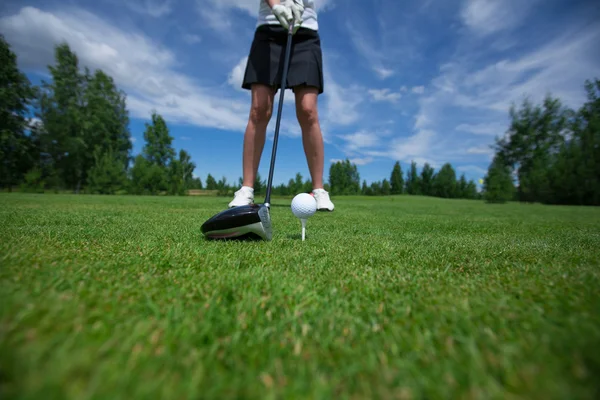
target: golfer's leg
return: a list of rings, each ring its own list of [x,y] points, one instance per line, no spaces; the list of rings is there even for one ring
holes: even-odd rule
[[[318,96],[318,92],[316,88],[310,87],[295,87],[296,107],[296,113],[302,132],[303,145],[313,185],[313,189],[323,189],[324,154],[324,147],[317,106]]]
[[[253,187],[265,142],[266,136],[266,130],[272,114],[273,105],[274,91],[271,87],[259,84],[253,84],[251,92],[251,106],[247,125],[244,136],[243,157],[243,186]]]

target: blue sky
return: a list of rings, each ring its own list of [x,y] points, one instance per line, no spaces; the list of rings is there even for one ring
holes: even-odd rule
[[[593,0],[441,0],[399,1],[315,0],[319,13],[320,31],[324,55],[325,92],[319,99],[319,109],[325,141],[325,180],[332,160],[349,158],[358,165],[361,178],[369,182],[389,178],[394,162],[400,161],[405,173],[412,159],[420,166],[427,161],[437,169],[446,161],[475,182],[484,175],[492,156],[489,146],[507,130],[510,103],[520,103],[526,95],[538,103],[548,92],[560,97],[567,106],[578,107],[585,99],[583,81],[600,76],[600,3]],[[105,70],[127,94],[135,154],[142,150],[144,125],[154,108],[166,118],[176,149],[186,148],[197,165],[195,173],[205,181],[207,173],[236,183],[241,175],[242,140],[249,106],[249,93],[240,89],[245,60],[251,43],[259,0],[90,0],[75,1],[5,0],[0,10],[0,29],[18,55],[20,66],[34,82],[47,78],[47,65],[53,63],[53,45],[65,39],[79,56],[82,65]],[[286,182],[299,171],[305,178],[309,176],[291,94],[286,92],[274,182]],[[267,178],[272,141],[267,141],[259,173]],[[267,135],[274,135],[274,116]]]

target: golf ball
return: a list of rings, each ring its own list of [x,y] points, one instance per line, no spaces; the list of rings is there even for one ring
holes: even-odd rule
[[[300,193],[294,197],[291,204],[291,208],[294,215],[298,218],[303,218],[305,219],[311,217],[315,213],[317,209],[317,205],[316,201],[314,197],[307,193]]]

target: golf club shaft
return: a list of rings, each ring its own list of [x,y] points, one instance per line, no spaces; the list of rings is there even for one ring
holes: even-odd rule
[[[286,86],[291,48],[294,25],[293,20],[289,26],[283,67],[278,108],[275,131],[273,140],[273,144],[270,167],[266,191],[265,201],[265,205],[270,206],[270,200],[276,153],[278,141],[284,97]]]

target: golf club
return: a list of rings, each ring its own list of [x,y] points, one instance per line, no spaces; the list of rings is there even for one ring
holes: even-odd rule
[[[288,29],[287,39],[282,76],[278,108],[269,173],[266,191],[265,199],[263,204],[253,204],[235,207],[223,211],[215,215],[209,219],[202,225],[201,230],[205,237],[211,239],[257,238],[269,241],[272,239],[272,228],[270,214],[270,199],[277,147],[284,97],[286,86],[294,25],[292,21]]]

